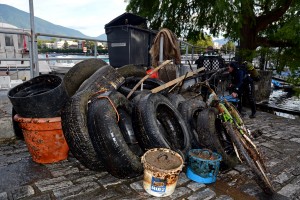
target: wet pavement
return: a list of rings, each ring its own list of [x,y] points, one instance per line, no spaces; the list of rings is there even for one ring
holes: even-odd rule
[[[143,188],[143,176],[131,179],[119,179],[112,176],[105,171],[101,172],[92,171],[86,168],[82,165],[69,153],[69,159],[51,164],[40,164],[33,162],[25,144],[24,140],[8,140],[0,142],[0,200],[13,199],[123,199],[160,199],[152,196],[145,192]],[[276,199],[300,199],[300,125],[299,120],[287,119],[263,112],[258,112],[257,118],[253,119],[245,117],[245,121],[249,129],[253,131],[258,130],[263,133],[254,140],[260,149],[264,157],[268,171],[268,175],[274,186],[277,193],[281,195]],[[220,200],[241,199],[245,200],[252,199],[271,199],[271,197],[265,196],[253,179],[253,175],[246,164],[240,164],[233,169],[226,171],[220,172],[216,183],[208,185],[197,183],[188,179],[185,174],[185,167],[180,176],[175,191],[172,195],[161,199],[186,199]],[[0,91],[0,121],[11,120],[11,106],[4,91]],[[0,135],[6,134],[7,130],[0,126]]]

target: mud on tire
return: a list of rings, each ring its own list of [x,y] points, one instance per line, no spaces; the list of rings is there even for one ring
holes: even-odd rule
[[[180,103],[178,107],[178,110],[181,114],[186,123],[190,133],[191,133],[191,144],[192,148],[200,148],[200,140],[196,129],[197,125],[197,119],[200,112],[205,108],[206,108],[206,103],[202,101],[195,99],[190,99],[192,100],[187,100]]]
[[[200,145],[204,148],[207,148],[219,153],[222,155],[222,168],[225,169],[234,167],[239,162],[237,157],[234,152],[233,148],[232,143],[221,122],[217,119],[217,115],[218,111],[214,108],[207,108],[200,112],[197,119],[197,126],[196,128]]]
[[[135,138],[132,127],[131,116],[131,109],[129,101],[125,96],[116,91],[112,91],[99,96],[90,103],[88,114],[88,126],[89,132],[94,148],[98,155],[99,159],[103,160],[103,163],[107,171],[114,176],[120,178],[130,178],[142,175],[143,169],[140,159],[142,152]],[[120,118],[118,123],[118,113]]]
[[[114,90],[119,87],[122,83],[123,77],[119,75],[113,67],[106,65],[98,70],[89,78],[85,80],[85,84],[81,86],[82,92],[77,91],[77,93],[70,98],[63,108],[61,117],[62,119],[62,127],[66,140],[73,155],[85,166],[90,169],[100,171],[104,168],[101,160],[99,160],[95,151],[92,144],[90,137],[88,133],[87,122],[87,109],[89,100],[94,96],[100,91]]]
[[[136,136],[143,150],[145,150],[157,147],[162,147],[169,148],[181,154],[183,158],[185,158],[190,148],[190,134],[188,131],[187,125],[178,111],[171,103],[166,97],[160,94],[151,94],[146,95],[139,100],[135,105],[133,116],[133,125]]]

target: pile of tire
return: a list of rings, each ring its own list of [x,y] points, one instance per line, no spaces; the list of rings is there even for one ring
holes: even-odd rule
[[[170,93],[163,91],[153,94],[150,90],[165,83],[157,79],[148,78],[143,82],[142,87],[137,89],[129,99],[125,98],[132,89],[147,73],[143,68],[132,65],[127,65],[116,69],[100,59],[89,59],[76,64],[72,69],[68,71],[62,79],[53,75],[37,77],[31,80],[28,87],[22,86],[9,93],[12,98],[28,99],[35,102],[27,113],[26,117],[44,117],[61,116],[62,127],[65,138],[74,157],[83,165],[91,170],[100,171],[105,170],[117,178],[132,178],[143,174],[143,167],[141,163],[141,157],[148,149],[157,148],[168,148],[177,152],[186,160],[189,149],[203,147],[203,137],[198,133],[204,130],[199,127],[208,122],[199,114],[205,110],[206,104],[200,99],[186,99],[180,94]],[[40,81],[46,78],[56,80],[54,86],[47,85],[48,81]],[[52,106],[50,114],[45,114],[44,108],[35,109],[42,103],[42,107],[48,108]],[[15,102],[14,106],[16,112],[20,114],[19,104]],[[38,92],[38,88],[46,90]],[[39,95],[45,95],[42,99]]]
[[[141,156],[149,149],[159,147],[169,148],[178,152],[185,158],[191,147],[191,134],[185,120],[166,93],[163,91],[159,93],[153,94],[150,90],[165,83],[157,79],[148,78],[143,82],[142,87],[137,89],[129,99],[125,98],[128,94],[137,83],[146,75],[146,71],[142,68],[131,65],[127,65],[117,69],[114,68],[109,65],[104,65],[84,81],[69,99],[63,107],[61,114],[63,131],[72,154],[86,167],[92,170],[101,171],[105,170],[117,178],[131,178],[139,176],[143,173],[143,167],[141,163]]]

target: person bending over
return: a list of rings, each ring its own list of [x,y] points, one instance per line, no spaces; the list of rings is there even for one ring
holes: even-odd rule
[[[250,76],[245,70],[239,68],[237,64],[238,63],[230,62],[228,66],[228,71],[230,74],[232,78],[230,87],[230,91],[232,91],[231,95],[235,98],[239,98],[239,102],[237,108],[240,113],[242,113],[242,106],[243,102],[242,101],[243,97],[247,98],[249,102],[251,110],[251,115],[248,117],[253,118],[257,117],[256,116],[256,104],[254,90],[254,85],[253,80]]]

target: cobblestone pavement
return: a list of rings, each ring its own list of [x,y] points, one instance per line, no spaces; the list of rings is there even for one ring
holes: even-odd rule
[[[97,172],[89,170],[80,164],[70,153],[67,160],[51,164],[38,164],[33,162],[28,151],[25,143],[21,140],[13,140],[0,143],[0,200],[15,199],[40,199],[44,200],[51,199],[140,199],[160,199],[150,195],[143,190],[143,176],[131,179],[118,179],[105,172]],[[268,113],[258,112],[257,118],[253,119],[246,118],[245,122],[252,131],[259,130],[263,133],[258,137],[255,140],[265,158],[270,178],[278,194],[282,195],[279,199],[300,199],[300,126],[299,121],[282,118]],[[249,169],[245,164],[240,164],[233,169],[219,173],[217,182],[210,185],[206,185],[194,182],[188,179],[183,171],[180,175],[175,191],[172,195],[162,199],[187,199],[220,200],[241,199],[245,200],[250,199],[272,199],[262,194],[261,190],[253,180],[253,175]],[[9,108],[0,117],[10,117]]]

